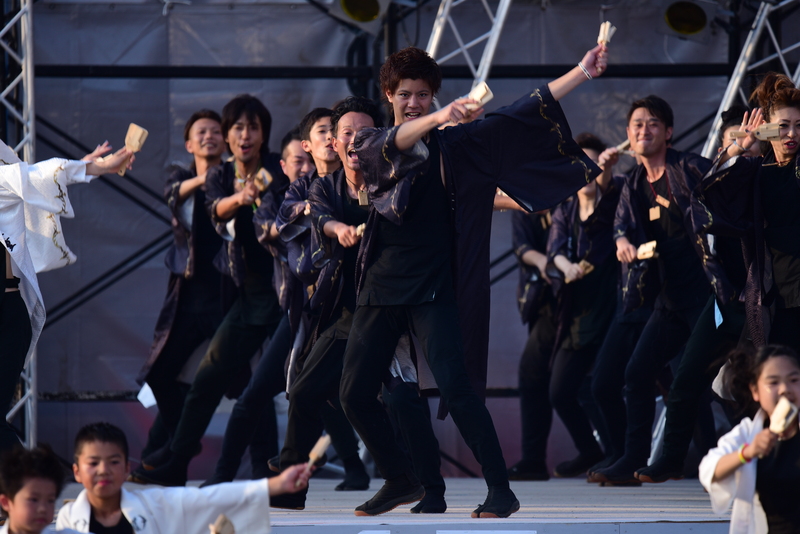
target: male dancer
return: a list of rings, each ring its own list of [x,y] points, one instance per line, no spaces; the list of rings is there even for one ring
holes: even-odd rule
[[[165,197],[172,214],[174,241],[165,259],[170,275],[167,295],[157,322],[152,346],[148,358],[139,374],[138,381],[149,383],[158,404],[158,416],[151,429],[141,457],[147,457],[161,446],[167,446],[177,427],[189,385],[176,379],[196,348],[218,328],[224,314],[221,292],[223,282],[227,281],[213,265],[214,258],[222,246],[222,239],[216,232],[205,209],[205,183],[208,170],[220,164],[225,146],[218,112],[203,109],[192,114],[184,128],[185,150],[194,157],[190,168],[176,165],[171,169],[165,188]],[[167,436],[159,436],[162,429]]]
[[[462,98],[429,115],[431,101],[441,85],[441,72],[436,62],[420,49],[408,48],[391,55],[381,69],[381,86],[394,114],[395,129],[362,131],[347,149],[347,156],[361,165],[373,208],[363,237],[357,266],[358,302],[346,351],[340,395],[346,413],[374,458],[386,483],[372,499],[356,508],[356,515],[376,515],[422,498],[425,492],[393,438],[389,420],[376,398],[400,336],[409,329],[418,337],[442,396],[460,432],[482,466],[489,491],[486,501],[473,512],[473,517],[507,517],[519,509],[519,502],[510,488],[505,463],[489,412],[471,383],[467,368],[485,370],[488,349],[489,269],[489,238],[493,201],[498,186],[528,211],[546,209],[580,188],[601,172],[574,142],[557,101],[581,83],[605,70],[605,47],[598,45],[569,73],[482,120],[437,130],[441,124],[470,120],[476,101]]]
[[[239,95],[224,106],[222,116],[222,132],[234,160],[209,170],[206,181],[206,206],[216,230],[227,241],[222,253],[215,262],[218,268],[231,275],[239,290],[239,295],[216,332],[199,368],[187,397],[179,423],[168,454],[157,463],[151,462],[152,470],[137,469],[135,475],[146,482],[165,485],[185,485],[187,470],[193,453],[204,433],[222,396],[243,365],[253,356],[266,338],[274,333],[282,317],[278,299],[272,284],[273,258],[257,240],[253,219],[254,208],[272,191],[285,189],[289,182],[278,165],[279,155],[267,152],[271,122],[269,111],[258,99],[250,95]]]

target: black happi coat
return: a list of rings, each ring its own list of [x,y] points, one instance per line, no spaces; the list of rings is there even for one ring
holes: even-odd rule
[[[769,338],[770,313],[768,295],[773,289],[772,258],[767,246],[764,233],[765,217],[761,189],[761,175],[763,158],[733,157],[720,168],[714,168],[693,191],[699,208],[693,211],[693,219],[697,233],[734,237],[741,239],[745,265],[747,270],[747,279],[744,291],[747,323],[753,343],[757,346],[763,346]],[[798,187],[800,187],[800,161],[795,159],[795,169]]]
[[[547,243],[551,216],[549,212],[544,214],[513,211],[512,216],[512,246],[520,267],[517,291],[517,301],[523,324],[528,324],[530,329],[537,320],[540,308],[550,302],[552,295],[549,286],[544,280],[538,268],[524,263],[522,257],[527,251],[534,250],[546,256]]]
[[[737,292],[717,257],[712,254],[707,235],[697,235],[692,219],[694,212],[702,208],[692,196],[692,192],[705,174],[712,167],[712,162],[696,154],[680,152],[667,148],[665,171],[673,197],[684,217],[684,223],[687,234],[691,237],[696,236],[693,242],[694,249],[702,262],[702,266],[714,292],[721,303],[727,303],[737,297]],[[614,226],[614,238],[625,237],[636,247],[648,241],[645,230],[645,224],[649,219],[649,207],[639,203],[640,188],[648,187],[647,182],[646,171],[643,165],[639,165],[626,177],[617,209]],[[650,268],[646,273],[635,273],[638,262],[630,264],[622,264],[622,286],[624,311],[628,312],[639,307],[652,305],[659,292],[659,280],[654,269]],[[648,263],[654,264],[654,260],[647,260]]]
[[[179,190],[182,182],[197,175],[193,170],[175,165],[170,168],[170,172],[165,185],[164,195],[172,216],[173,243],[165,255],[165,263],[170,273],[167,295],[156,323],[153,342],[148,357],[137,378],[138,383],[143,384],[150,369],[161,353],[166,343],[176,316],[182,287],[187,279],[191,279],[196,271],[196,249],[195,238],[201,225],[206,225],[210,231],[204,232],[210,239],[211,243],[204,244],[218,249],[222,247],[222,240],[214,231],[211,222],[205,209],[205,193],[202,187],[197,189],[181,204],[179,197]],[[223,313],[223,303],[220,299],[220,308]],[[209,268],[210,264],[200,268]]]
[[[558,298],[556,313],[559,335],[553,351],[557,351],[565,337],[569,334],[573,338],[570,348],[576,349],[582,346],[601,343],[613,315],[615,303],[616,277],[613,231],[614,220],[624,178],[614,176],[608,185],[606,191],[601,193],[594,211],[585,221],[580,221],[579,214],[580,205],[577,196],[571,197],[554,209],[547,247],[548,260],[552,263],[557,255],[562,255],[574,264],[584,260],[596,268],[587,277],[569,284],[564,283],[563,273],[554,266],[557,276],[551,276],[554,291]],[[576,306],[581,306],[576,314]]]
[[[473,385],[480,396],[485,391],[489,336],[490,289],[489,284],[489,245],[494,196],[498,187],[529,211],[538,211],[550,208],[593,179],[601,171],[575,143],[560,105],[545,85],[511,104],[487,115],[485,119],[430,132],[438,139],[454,229],[454,243],[441,246],[444,254],[449,247],[453,256],[454,282],[467,369],[471,372]],[[400,152],[393,141],[398,127],[388,129],[366,129],[357,134],[355,145],[373,206],[362,241],[356,275],[357,287],[361,290],[374,243],[377,218],[382,217],[401,225],[415,178],[436,162],[427,161],[427,149],[422,141],[406,152]]]

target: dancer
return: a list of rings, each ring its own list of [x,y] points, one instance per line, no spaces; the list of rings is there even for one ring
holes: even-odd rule
[[[68,186],[77,183],[88,183],[98,175],[114,173],[127,162],[132,163],[134,156],[128,149],[124,148],[105,158],[99,158],[112,149],[106,142],[79,162],[55,158],[34,164],[24,164],[8,146],[0,141],[0,239],[3,249],[0,259],[0,272],[5,273],[5,286],[0,295],[0,337],[3,347],[3,355],[0,361],[0,406],[9,407],[21,373],[36,344],[45,322],[45,310],[36,275],[37,273],[73,264],[77,258],[67,246],[61,227],[60,217],[72,218],[74,214],[68,195]],[[11,425],[2,417],[0,421],[0,451],[11,450],[19,441]]]
[[[189,392],[168,454],[158,459],[146,459],[152,470],[138,468],[133,474],[145,482],[164,485],[185,485],[188,466],[219,402],[231,382],[268,337],[274,334],[283,315],[272,283],[273,257],[258,241],[253,221],[254,210],[270,192],[283,190],[289,183],[278,165],[279,155],[270,153],[267,147],[272,118],[265,106],[252,95],[239,95],[224,106],[222,114],[222,132],[234,160],[209,170],[206,181],[206,206],[216,230],[227,242],[214,263],[226,274],[230,274],[239,290],[238,296],[217,330],[199,367]],[[271,236],[276,235],[271,227],[266,233]]]
[[[175,165],[171,169],[165,188],[165,198],[172,214],[173,242],[164,260],[170,272],[167,294],[156,324],[154,339],[149,355],[137,378],[138,383],[148,382],[158,403],[158,416],[151,429],[148,441],[142,452],[143,459],[163,446],[167,446],[177,427],[189,385],[176,379],[195,350],[216,331],[225,313],[222,297],[222,284],[230,281],[213,266],[213,262],[222,245],[222,239],[215,231],[205,207],[205,184],[208,170],[221,164],[221,156],[225,149],[219,114],[212,110],[204,109],[192,114],[184,128],[185,149],[193,158],[190,168]],[[166,431],[166,437],[158,435],[162,425]]]
[[[730,373],[726,375],[729,388],[742,410],[750,415],[719,440],[718,446],[710,451],[700,464],[700,481],[709,494],[714,512],[722,516],[733,505],[729,533],[734,534],[783,534],[796,533],[800,522],[800,510],[796,503],[797,486],[800,481],[800,436],[797,419],[793,420],[783,432],[778,434],[769,429],[769,421],[779,400],[784,397],[796,406],[800,401],[800,361],[796,352],[787,346],[769,345],[752,352],[740,351],[731,355]]]
[[[462,98],[429,115],[431,101],[441,85],[441,70],[424,51],[409,47],[390,56],[381,70],[381,89],[391,106],[395,127],[387,130],[368,129],[360,133],[347,151],[348,158],[357,160],[363,171],[372,207],[360,251],[357,268],[358,300],[345,356],[340,395],[345,412],[371,453],[386,482],[374,497],[356,509],[356,515],[376,515],[422,498],[425,492],[393,438],[390,423],[376,397],[400,336],[409,329],[418,337],[442,396],[459,429],[481,465],[489,490],[486,502],[473,512],[473,517],[507,517],[519,509],[519,502],[509,486],[506,467],[489,412],[471,383],[466,367],[482,371],[483,377],[474,382],[485,385],[489,298],[488,275],[489,267],[488,242],[493,200],[498,186],[527,210],[547,209],[590,181],[600,171],[570,138],[569,129],[557,101],[582,82],[605,70],[605,47],[598,45],[569,73],[482,120],[438,130],[438,126],[451,121],[457,123],[483,110],[467,110],[477,102]]]

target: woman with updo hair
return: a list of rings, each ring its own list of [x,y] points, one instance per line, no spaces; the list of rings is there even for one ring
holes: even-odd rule
[[[740,130],[748,135],[737,140],[721,153],[719,161],[694,192],[706,209],[704,214],[697,210],[692,215],[697,232],[741,237],[748,274],[745,297],[750,338],[756,346],[772,343],[781,343],[800,350],[800,169],[797,158],[800,135],[800,91],[786,75],[768,72],[751,96],[760,108],[744,116]],[[765,123],[777,124],[779,139],[770,141],[767,151],[761,157],[742,157],[744,153],[758,141],[755,135],[756,128]]]

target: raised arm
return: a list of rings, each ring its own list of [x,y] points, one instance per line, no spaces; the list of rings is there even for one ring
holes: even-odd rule
[[[472,110],[467,109],[466,104],[480,104],[471,98],[459,98],[448,105],[435,112],[404,123],[399,128],[395,137],[395,144],[398,150],[403,151],[410,149],[431,130],[448,123],[468,122],[483,112],[483,108]]]
[[[603,45],[599,44],[586,53],[580,63],[566,74],[550,82],[548,86],[553,97],[557,101],[561,99],[578,86],[588,80],[599,76],[606,70],[607,64],[607,48]]]

